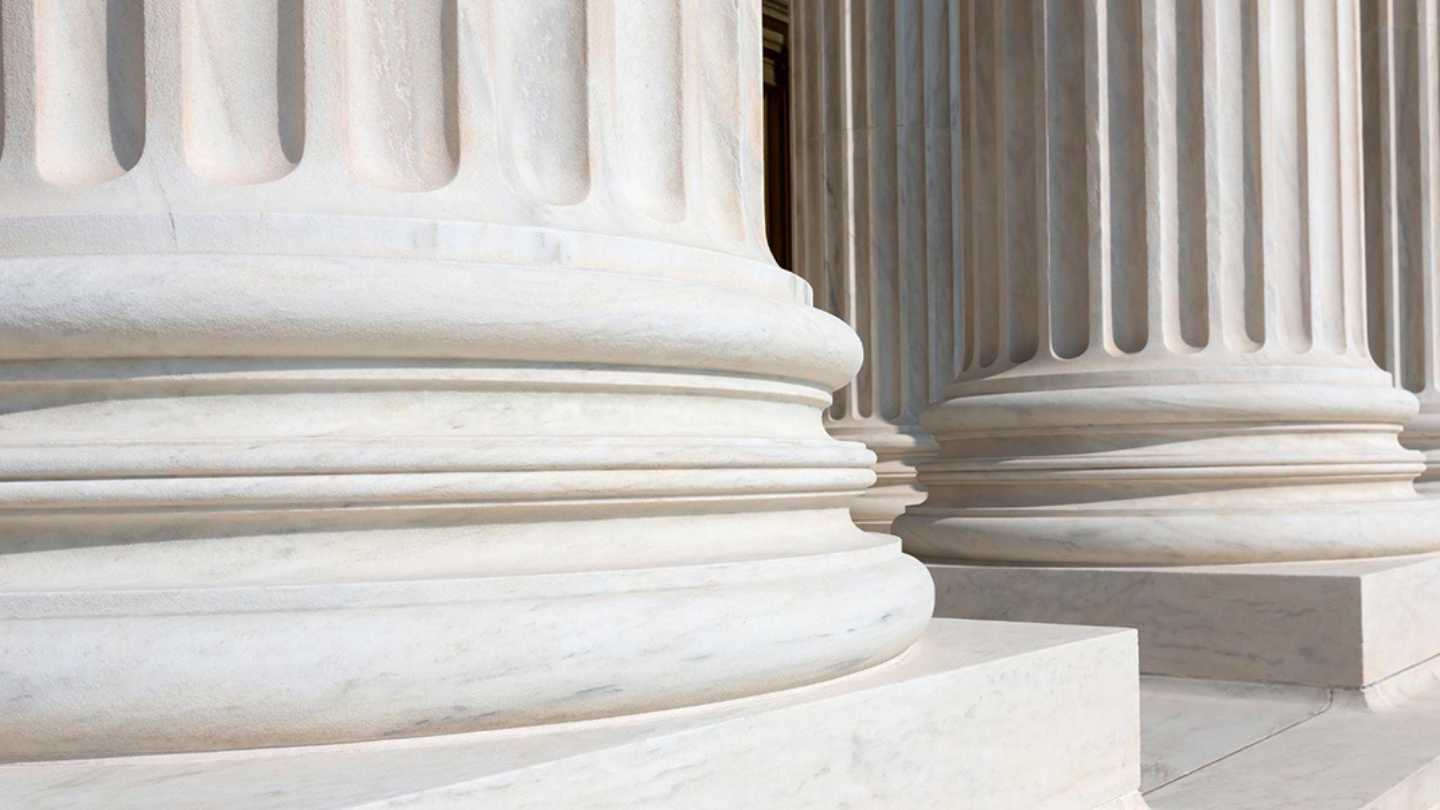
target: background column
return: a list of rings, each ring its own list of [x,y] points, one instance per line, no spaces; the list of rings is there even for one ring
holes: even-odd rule
[[[1392,372],[1397,385],[1418,395],[1421,412],[1407,424],[1401,442],[1426,454],[1427,471],[1416,484],[1422,492],[1435,492],[1440,485],[1440,274],[1440,242],[1440,189],[1436,183],[1440,164],[1440,44],[1436,2],[1429,0],[1380,0],[1362,3],[1365,136],[1366,222],[1369,322],[1372,355]]]
[[[1365,323],[1358,4],[1351,2],[1115,2],[963,3],[961,49],[952,71],[963,109],[960,158],[967,203],[957,215],[966,257],[964,355],[958,377],[921,422],[940,442],[939,460],[921,468],[929,498],[895,523],[909,550],[935,558],[1077,563],[1205,563],[1342,558],[1419,552],[1440,547],[1440,511],[1414,492],[1423,459],[1395,438],[1417,406],[1370,358]]]
[[[919,415],[953,376],[958,345],[955,333],[959,305],[957,271],[963,249],[951,220],[963,205],[957,164],[951,158],[958,136],[954,123],[957,94],[952,74],[959,6],[946,0],[903,0],[881,3],[852,0],[796,0],[791,11],[792,46],[795,272],[812,283],[816,305],[849,322],[865,345],[865,362],[851,383],[837,394],[826,421],[832,436],[865,442],[877,455],[877,483],[851,508],[860,527],[885,532],[906,506],[924,500],[916,481],[915,463],[934,454],[935,443],[919,425]]]

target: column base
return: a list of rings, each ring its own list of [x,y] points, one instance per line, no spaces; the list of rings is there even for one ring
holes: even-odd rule
[[[1440,495],[1440,402],[1437,402],[1433,392],[1428,392],[1421,398],[1421,414],[1407,423],[1400,439],[1401,443],[1408,448],[1422,452],[1425,457],[1425,471],[1414,483],[1419,494],[1430,496]]]
[[[936,620],[913,649],[887,664],[827,683],[712,705],[602,720],[426,738],[298,748],[27,763],[0,766],[0,794],[26,808],[247,808],[251,810],[331,810],[422,805],[428,808],[735,808],[831,808],[843,806],[904,810],[925,806],[985,807],[991,810],[1140,810],[1135,636],[1126,630]]]
[[[1141,678],[1145,798],[1154,810],[1426,810],[1440,806],[1440,668],[1431,663],[1401,676],[1418,695],[1397,702],[1377,701],[1373,690],[1347,690],[1180,679],[1156,676]]]
[[[897,484],[878,484],[853,500],[851,508],[851,517],[856,526],[863,531],[890,535],[894,520],[904,513],[908,507],[921,503],[925,500],[925,491],[914,484],[912,475],[910,481]],[[883,480],[877,474],[877,480]]]
[[[1400,557],[1314,562],[1162,567],[1070,567],[933,563],[928,566],[936,583],[936,615],[960,618],[1121,626],[1139,629],[1141,671],[1147,674],[1344,688],[1371,687],[1440,654],[1440,553]]]
[[[833,437],[840,440],[861,442],[876,455],[876,482],[852,501],[851,514],[856,526],[865,531],[889,534],[894,521],[911,507],[923,503],[927,497],[924,488],[918,485],[916,465],[933,457],[937,449],[933,439],[914,425],[864,421],[849,423],[843,421],[827,423],[827,428]]]

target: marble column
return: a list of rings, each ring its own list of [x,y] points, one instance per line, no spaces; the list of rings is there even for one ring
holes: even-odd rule
[[[0,759],[301,745],[519,727],[671,708],[795,687],[866,669],[907,649],[930,621],[931,581],[894,539],[858,531],[847,504],[873,481],[870,451],[826,436],[820,413],[860,364],[860,345],[845,324],[807,305],[808,290],[770,260],[761,225],[760,12],[753,2],[242,0],[3,0],[3,140],[0,144],[0,727]]]
[[[1368,276],[1368,311],[1372,354],[1390,371],[1399,386],[1418,395],[1421,413],[1407,424],[1401,442],[1426,454],[1427,471],[1416,484],[1423,493],[1440,492],[1440,288],[1436,238],[1440,235],[1440,199],[1437,195],[1437,173],[1440,169],[1440,127],[1436,106],[1440,101],[1440,30],[1436,3],[1425,0],[1379,0],[1362,4],[1363,32],[1362,43],[1365,141],[1366,261]]]
[[[1402,554],[1440,549],[1440,507],[1417,496],[1413,481],[1423,468],[1421,454],[1401,447],[1396,436],[1418,407],[1371,359],[1366,333],[1358,2],[1330,0],[991,3],[963,3],[960,56],[951,63],[964,123],[957,152],[967,202],[957,215],[958,243],[965,245],[964,352],[957,378],[921,421],[941,445],[938,460],[920,468],[928,499],[895,522],[910,551],[932,558],[1070,564],[1164,564],[1318,560]]]
[[[958,308],[957,263],[964,252],[951,219],[964,203],[953,151],[959,135],[953,121],[957,88],[952,75],[959,6],[946,0],[901,0],[881,4],[856,0],[796,0],[791,13],[792,44],[795,271],[813,285],[816,305],[849,322],[865,345],[865,361],[855,378],[838,393],[826,420],[832,436],[862,441],[877,454],[877,483],[851,507],[858,526],[883,532],[906,507],[925,499],[916,479],[915,464],[934,455],[936,444],[918,422],[924,407],[939,398],[956,369]]]

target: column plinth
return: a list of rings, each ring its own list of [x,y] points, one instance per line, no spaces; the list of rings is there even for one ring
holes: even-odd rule
[[[843,323],[806,305],[807,291],[768,257],[761,224],[759,11],[748,3],[673,4],[305,2],[289,3],[68,4],[4,1],[4,138],[0,156],[0,644],[0,757],[18,759],[327,743],[530,726],[692,705],[808,684],[864,669],[904,651],[927,626],[932,591],[924,570],[890,539],[856,530],[846,507],[873,479],[869,450],[827,437],[819,413],[860,363],[860,345]]]

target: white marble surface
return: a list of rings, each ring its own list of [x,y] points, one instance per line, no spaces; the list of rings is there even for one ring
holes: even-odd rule
[[[1355,688],[1374,685],[1440,654],[1440,554],[1375,559],[1212,566],[1140,567],[1071,567],[929,564],[936,586],[936,615],[993,620],[1066,622],[1139,628],[1142,671],[1153,674]]]
[[[220,810],[356,810],[363,808],[625,809],[910,810],[970,807],[992,810],[1140,810],[1134,633],[1103,629],[936,620],[913,649],[890,663],[847,678],[756,698],[624,718],[409,740],[274,750],[0,765],[0,797],[25,810]]]
[[[1141,678],[1147,801],[1154,810],[1432,810],[1440,804],[1440,674],[1431,671],[1426,686],[1405,699],[1377,707],[1351,690],[1319,690],[1300,687],[1258,687],[1211,682],[1183,684],[1172,679]],[[1168,778],[1162,785],[1151,781],[1162,773]]]

